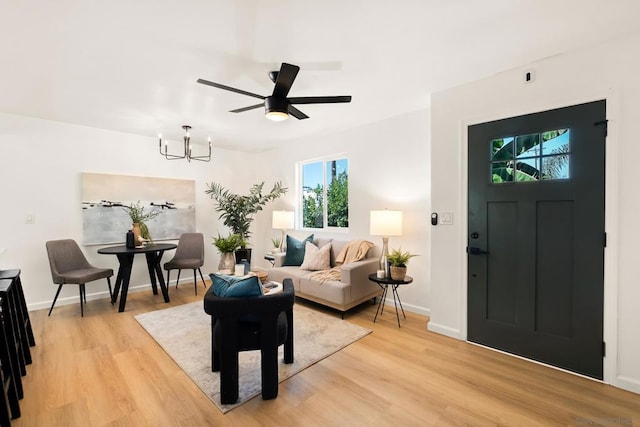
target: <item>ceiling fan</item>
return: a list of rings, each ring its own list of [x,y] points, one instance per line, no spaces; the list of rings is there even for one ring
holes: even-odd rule
[[[292,105],[297,104],[341,103],[347,103],[351,101],[351,96],[324,96],[302,97],[287,97],[293,83],[300,69],[298,66],[283,62],[279,71],[271,71],[268,76],[275,84],[273,92],[270,96],[264,96],[242,90],[202,79],[198,79],[197,82],[203,84],[245,95],[261,99],[264,102],[246,107],[235,109],[229,112],[238,113],[255,109],[265,106],[265,116],[270,119],[276,121],[285,120],[290,114],[298,119],[307,119],[308,116]]]

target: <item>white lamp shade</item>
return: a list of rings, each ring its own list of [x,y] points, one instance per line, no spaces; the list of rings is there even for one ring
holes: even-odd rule
[[[370,234],[376,236],[400,236],[402,233],[402,226],[403,218],[402,211],[379,210],[377,211],[370,211]]]
[[[272,218],[272,228],[285,230],[286,229],[294,229],[294,211],[273,211]]]

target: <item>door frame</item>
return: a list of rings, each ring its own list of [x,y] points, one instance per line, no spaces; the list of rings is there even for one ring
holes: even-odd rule
[[[617,171],[619,138],[619,131],[621,123],[621,96],[618,89],[610,89],[604,93],[600,90],[582,98],[562,99],[547,103],[543,102],[506,111],[496,112],[460,121],[460,186],[460,233],[459,237],[461,274],[460,279],[460,339],[467,341],[467,317],[468,301],[467,297],[468,279],[467,253],[465,249],[468,242],[468,127],[477,124],[586,103],[601,100],[606,100],[606,117],[608,124],[605,152],[605,231],[607,235],[607,245],[604,252],[604,286],[603,339],[606,344],[606,354],[603,360],[603,383],[619,384],[617,364],[618,331],[617,320],[618,282],[616,265],[618,260],[617,249],[618,226],[616,219],[618,215],[618,187],[619,175]],[[528,358],[534,363],[541,363]]]

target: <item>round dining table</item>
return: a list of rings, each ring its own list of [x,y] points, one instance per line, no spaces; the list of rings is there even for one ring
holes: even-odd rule
[[[165,251],[177,248],[177,245],[172,243],[155,243],[130,249],[123,245],[106,247],[98,249],[98,254],[116,255],[119,262],[119,267],[115,287],[112,296],[112,304],[116,303],[120,291],[119,312],[123,312],[125,308],[131,273],[135,255],[140,254],[145,254],[152,290],[154,295],[158,295],[157,286],[159,285],[165,302],[170,302],[167,286],[164,280],[160,262]]]

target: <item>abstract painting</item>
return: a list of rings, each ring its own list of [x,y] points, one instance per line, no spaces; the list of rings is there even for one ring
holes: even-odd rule
[[[97,244],[124,243],[127,230],[131,229],[131,221],[125,207],[137,202],[144,207],[145,213],[154,210],[162,212],[147,223],[153,241],[160,240],[178,239],[182,233],[195,231],[195,180],[190,180],[91,173],[82,173],[81,180],[82,191],[81,202],[83,221],[83,244],[88,245]]]

